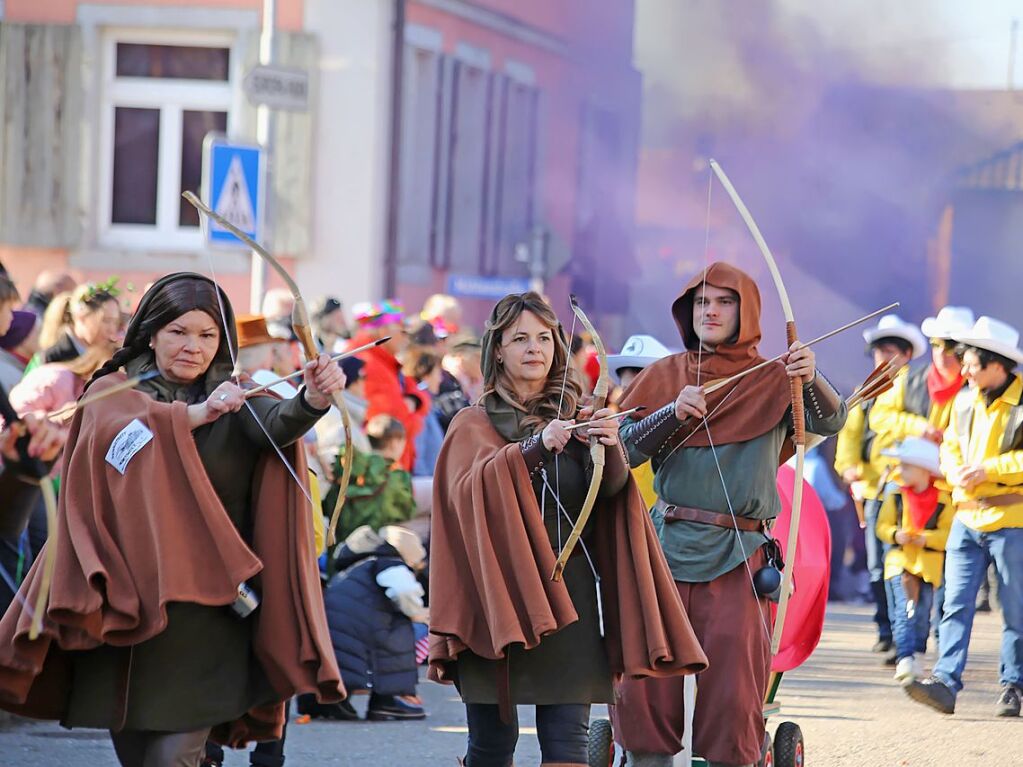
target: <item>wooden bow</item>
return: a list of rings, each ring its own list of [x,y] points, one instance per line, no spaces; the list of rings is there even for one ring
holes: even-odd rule
[[[315,360],[319,353],[312,334],[311,322],[306,305],[297,285],[281,264],[264,248],[244,232],[209,207],[190,191],[185,191],[182,196],[199,211],[236,236],[270,265],[281,278],[291,293],[294,301],[292,317],[292,327],[302,347],[307,360]],[[336,503],[330,518],[327,537],[327,545],[334,545],[337,525],[350,481],[354,455],[350,417],[342,392],[335,392],[331,398],[341,414],[345,435],[345,449],[342,474]]]
[[[589,487],[582,507],[570,534],[557,560],[551,579],[557,581],[561,580],[565,566],[586,525],[596,501],[602,480],[605,463],[605,447],[596,436],[590,436],[590,453],[593,465],[593,471]],[[590,334],[597,351],[599,370],[597,381],[593,391],[592,407],[594,414],[605,406],[610,387],[609,367],[605,348],[595,328],[579,305],[575,296],[571,295],[570,300],[573,311],[579,320]]]
[[[802,383],[798,378],[790,378],[790,389],[794,435],[793,439],[796,449],[795,481],[786,552],[780,599],[777,611],[771,649],[773,654],[778,654],[792,585],[802,503],[804,470],[806,447],[805,420]],[[728,194],[765,259],[781,301],[786,323],[786,335],[789,348],[798,340],[794,316],[788,294],[776,263],[754,219],[719,164],[712,158],[710,166]]]
[[[37,638],[41,631],[56,561],[57,505],[51,477],[48,469],[42,461],[29,455],[28,448],[31,436],[26,430],[15,442],[19,455],[19,464],[23,472],[39,482],[45,506],[47,523],[47,535],[40,588],[37,596],[29,632],[29,639],[33,640]],[[17,423],[24,423],[12,406],[4,389],[0,385],[0,413],[7,427]]]

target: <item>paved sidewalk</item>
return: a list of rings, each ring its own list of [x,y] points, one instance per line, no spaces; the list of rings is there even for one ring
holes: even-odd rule
[[[838,605],[830,610],[822,644],[808,663],[785,677],[779,696],[784,712],[768,725],[772,730],[782,719],[797,722],[805,734],[807,767],[987,767],[1013,767],[1023,764],[1023,719],[998,720],[991,713],[998,691],[998,646],[1000,639],[1000,617],[980,614],[975,627],[965,690],[959,700],[955,717],[945,717],[911,702],[891,678],[892,670],[881,666],[879,657],[868,652],[874,638],[867,608]],[[348,765],[454,767],[465,742],[464,711],[453,689],[425,682],[420,689],[430,716],[423,722],[391,723],[317,723],[291,726],[287,747],[288,767]],[[10,767],[118,767],[105,733],[93,731],[66,731],[52,723],[20,723],[0,725],[0,765]],[[515,762],[521,767],[540,764],[530,710],[521,708],[523,734]],[[249,762],[245,754],[231,753],[227,765],[242,767]],[[355,700],[360,711],[365,705],[365,698]],[[603,716],[601,707],[594,707],[594,716]]]

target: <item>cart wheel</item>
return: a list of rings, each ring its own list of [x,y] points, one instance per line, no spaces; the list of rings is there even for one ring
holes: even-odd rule
[[[588,767],[613,767],[613,760],[615,751],[611,721],[603,719],[590,722],[588,745]]]
[[[794,722],[783,722],[778,727],[775,733],[774,744],[774,767],[804,767],[804,742],[800,728]]]
[[[759,767],[775,767],[776,762],[774,756],[772,740],[770,734],[765,731],[765,736],[761,759],[759,763]]]

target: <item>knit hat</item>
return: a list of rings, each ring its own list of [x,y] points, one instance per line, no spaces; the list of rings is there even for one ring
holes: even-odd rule
[[[8,350],[14,349],[19,345],[30,335],[38,320],[37,315],[29,311],[14,310],[13,315],[13,320],[5,335],[0,336],[0,348]]]

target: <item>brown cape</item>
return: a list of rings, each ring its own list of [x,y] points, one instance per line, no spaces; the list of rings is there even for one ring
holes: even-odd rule
[[[551,581],[555,558],[519,445],[500,437],[482,406],[463,409],[451,423],[435,470],[431,544],[431,616],[430,679],[454,682],[456,655],[466,649],[486,659],[503,658],[507,645],[520,642],[528,649],[537,646],[544,636],[579,620],[564,582]],[[708,662],[693,633],[637,487],[631,477],[624,491],[611,498],[598,500],[593,519],[596,566],[602,580],[608,659],[612,672],[633,677],[657,677],[701,672]]]
[[[619,405],[622,411],[642,404],[648,414],[674,401],[683,387],[690,385],[705,385],[716,379],[725,378],[764,362],[756,349],[761,337],[760,319],[761,303],[759,290],[751,277],[727,263],[715,262],[695,276],[685,287],[672,306],[672,312],[684,344],[689,351],[662,358],[643,370],[626,389]],[[782,363],[768,365],[707,397],[709,419],[715,445],[748,441],[775,429],[790,405],[789,380]],[[706,279],[708,285],[734,290],[740,296],[740,316],[738,337],[733,343],[721,344],[712,352],[700,352],[692,321],[693,298]],[[701,423],[686,441],[687,446],[710,447],[710,434]],[[794,453],[791,443],[787,439],[779,462],[783,463]]]
[[[0,622],[0,707],[33,718],[62,719],[71,683],[68,652],[93,649],[100,645],[131,646],[157,635],[166,627],[168,601],[227,606],[235,600],[238,584],[251,579],[262,599],[254,624],[253,650],[280,702],[254,708],[238,720],[215,726],[211,737],[232,746],[280,737],[286,699],[299,692],[315,692],[322,701],[340,701],[344,693],[328,632],[313,548],[312,520],[305,497],[276,455],[268,451],[256,471],[252,493],[255,505],[252,549],[248,547],[230,520],[208,478],[192,438],[185,402],[161,403],[138,391],[126,391],[81,409],[74,418],[62,463],[58,529],[47,545],[57,545],[56,565],[43,633],[33,642],[28,637],[31,618],[20,599],[35,604],[44,556],[38,556],[16,600]],[[104,460],[113,438],[136,417],[155,434],[131,459],[123,476]],[[304,453],[293,446],[285,450],[299,477],[305,474]],[[94,394],[126,379],[120,372],[100,379],[89,391]]]

